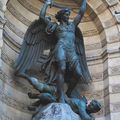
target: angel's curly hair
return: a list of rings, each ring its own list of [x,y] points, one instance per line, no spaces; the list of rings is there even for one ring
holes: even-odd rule
[[[59,23],[61,21],[64,14],[64,13],[68,12],[71,13],[71,10],[69,8],[65,8],[57,12],[57,15],[56,13],[55,17],[58,21]]]

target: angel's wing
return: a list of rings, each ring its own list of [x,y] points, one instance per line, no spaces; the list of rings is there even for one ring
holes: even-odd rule
[[[86,57],[85,53],[85,49],[83,37],[81,30],[78,28],[76,28],[76,44],[77,52],[79,56],[80,64],[81,64],[82,72],[83,76],[86,81],[84,82],[89,83],[90,83],[90,82],[92,79],[90,73],[88,69]]]
[[[29,69],[40,57],[43,53],[44,50],[47,49],[51,49],[54,45],[55,47],[55,44],[54,39],[55,41],[54,35],[47,35],[45,31],[46,26],[45,22],[40,19],[38,20],[36,20],[33,22],[32,23],[27,30],[25,34],[23,42],[20,53],[17,60],[16,61],[15,66],[16,72],[24,73],[26,70],[30,70]],[[51,23],[52,25],[52,22]]]

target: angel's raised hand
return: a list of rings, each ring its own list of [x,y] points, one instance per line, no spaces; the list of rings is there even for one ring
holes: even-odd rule
[[[51,6],[52,6],[53,2],[53,0],[45,0],[45,3]]]

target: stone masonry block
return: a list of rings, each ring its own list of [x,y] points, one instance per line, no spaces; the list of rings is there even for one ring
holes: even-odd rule
[[[106,2],[107,2],[109,6],[113,6],[117,4],[118,2],[118,0],[106,0]]]

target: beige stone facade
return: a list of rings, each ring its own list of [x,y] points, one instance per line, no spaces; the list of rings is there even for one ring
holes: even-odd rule
[[[89,100],[94,98],[99,100],[102,105],[102,109],[96,116],[97,120],[120,120],[120,14],[115,14],[115,11],[120,12],[120,0],[88,0],[87,11],[80,25],[79,25],[82,31],[84,36],[86,52],[89,69],[91,73],[93,81],[92,85],[87,91],[83,92]],[[30,120],[32,114],[27,109],[27,107],[31,102],[27,95],[27,91],[33,91],[32,86],[28,84],[26,80],[17,78],[13,75],[14,71],[14,62],[18,56],[25,32],[28,27],[33,20],[38,18],[39,11],[43,3],[41,1],[43,0],[0,0],[0,60],[0,120]],[[76,2],[72,0],[54,0],[58,3],[62,5],[68,6],[72,8],[72,12],[71,19],[76,15],[76,12],[79,6],[80,0],[75,0]],[[54,18],[55,13],[60,9],[55,7],[53,9],[49,9],[47,14]]]

